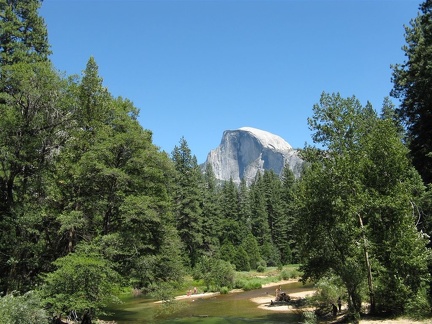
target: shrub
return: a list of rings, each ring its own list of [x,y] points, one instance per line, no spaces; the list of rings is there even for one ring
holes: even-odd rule
[[[257,265],[257,269],[256,270],[261,273],[265,271],[267,265],[265,260],[260,260]]]
[[[307,311],[303,313],[303,323],[308,324],[313,324],[317,323],[317,318],[314,312],[311,311]]]
[[[40,292],[46,303],[52,305],[52,311],[56,312],[74,309],[81,312],[85,309],[92,308],[97,312],[102,311],[105,306],[109,303],[118,302],[116,295],[118,288],[119,276],[117,272],[112,269],[112,265],[100,255],[95,253],[89,253],[76,252],[55,260],[54,265],[58,267],[55,271],[45,275],[45,282]]]
[[[291,272],[289,270],[285,269],[283,269],[280,274],[280,279],[283,280],[287,280],[291,278]]]
[[[229,288],[224,286],[225,287],[221,287],[220,290],[220,294],[228,294],[229,290]]]
[[[32,290],[23,295],[19,295],[18,293],[13,293],[0,298],[0,318],[1,323],[37,324],[46,323],[48,322],[48,317],[45,311],[42,307],[41,301],[37,295]]]
[[[283,268],[279,276],[280,279],[282,280],[295,279],[299,277],[300,277],[300,273],[297,269],[293,268],[294,269],[289,269]]]
[[[243,287],[244,290],[247,291],[251,290],[258,289],[262,288],[262,285],[260,281],[257,280],[247,281],[246,283]]]
[[[241,245],[240,247],[237,251],[234,256],[234,262],[237,270],[242,271],[250,271],[251,267],[250,266],[249,259],[248,255]]]
[[[247,283],[247,281],[243,279],[236,279],[234,283],[233,287],[237,289],[243,289]]]
[[[154,286],[154,290],[151,292],[151,296],[155,298],[164,302],[166,302],[174,300],[174,290],[171,284],[170,284],[166,282],[160,282],[160,283]]]
[[[418,320],[425,318],[429,316],[430,316],[430,305],[429,305],[427,293],[425,289],[421,289],[417,294],[417,295],[407,301],[405,308],[405,312],[410,318]]]
[[[342,286],[336,277],[327,277],[320,279],[316,285],[317,290],[315,295],[310,299],[314,304],[318,306],[323,305],[327,306],[332,304],[332,303],[336,304],[338,298],[342,295],[344,290]]]
[[[233,265],[226,261],[218,259],[206,257],[202,257],[196,267],[195,272],[201,275],[194,275],[194,278],[201,278],[207,290],[210,290],[210,287],[215,287],[217,288],[225,286],[229,287],[233,287],[234,283],[235,269]]]

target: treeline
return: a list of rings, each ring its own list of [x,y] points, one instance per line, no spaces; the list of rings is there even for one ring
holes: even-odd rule
[[[150,290],[180,283],[186,273],[213,271],[216,266],[232,265],[238,270],[263,269],[269,265],[276,266],[292,263],[302,263],[303,280],[332,278],[345,290],[350,312],[354,319],[358,319],[363,301],[368,300],[372,311],[399,313],[431,313],[431,295],[430,280],[431,259],[429,235],[432,231],[430,219],[432,200],[430,188],[430,113],[431,109],[429,92],[432,75],[422,64],[405,64],[394,68],[395,95],[403,101],[399,109],[386,99],[379,115],[369,103],[363,107],[355,97],[343,98],[338,94],[323,93],[308,122],[316,145],[306,147],[301,153],[306,165],[302,176],[298,181],[286,167],[281,177],[270,171],[260,173],[249,187],[243,182],[237,187],[232,180],[218,185],[210,166],[203,173],[183,137],[169,155],[153,144],[151,131],[145,129],[137,122],[138,110],[128,99],[113,97],[103,85],[95,60],[91,56],[81,76],[65,76],[56,71],[48,59],[50,53],[46,28],[37,11],[42,1],[0,1],[0,230],[0,291],[7,296],[0,298],[0,316],[7,318],[6,311],[13,300],[41,306],[33,314],[43,314],[43,309],[59,311],[92,309],[99,310],[115,298],[117,288],[124,286]],[[407,30],[408,58],[420,62],[429,62],[422,53],[430,53],[431,1],[426,1],[421,7],[422,12]]]
[[[86,307],[100,308],[112,294],[115,284],[143,288],[153,287],[162,282],[180,282],[185,273],[193,269],[202,256],[225,260],[242,270],[291,262],[293,242],[290,209],[294,176],[287,170],[284,182],[269,171],[259,177],[250,189],[243,183],[239,189],[231,182],[218,186],[210,168],[203,175],[184,138],[169,156],[153,144],[151,131],[143,129],[137,121],[138,109],[127,99],[113,97],[104,86],[94,58],[90,58],[81,76],[65,76],[56,71],[48,59],[50,53],[44,23],[37,13],[40,2],[36,1],[9,1],[1,3],[2,18],[0,88],[0,196],[0,291],[7,295],[17,291],[23,293],[43,286],[42,297],[56,309],[82,309]]]

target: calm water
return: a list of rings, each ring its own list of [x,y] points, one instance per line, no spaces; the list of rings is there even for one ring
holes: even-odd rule
[[[169,308],[160,304],[155,304],[153,300],[141,297],[131,297],[125,300],[123,304],[115,306],[112,310],[116,314],[103,319],[114,320],[120,324],[155,323],[155,324],[170,323],[205,323],[207,324],[232,323],[296,323],[301,322],[301,316],[296,314],[278,313],[268,310],[263,310],[258,308],[256,303],[250,301],[251,298],[258,297],[263,297],[269,294],[274,295],[275,286],[270,288],[264,288],[246,292],[235,293],[206,298],[196,299],[192,296],[188,299],[176,302],[174,308]],[[282,286],[282,290],[289,294],[300,291],[309,290],[312,286],[304,286],[300,283],[292,283]]]

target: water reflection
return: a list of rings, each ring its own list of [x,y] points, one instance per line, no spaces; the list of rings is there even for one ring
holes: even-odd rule
[[[119,324],[152,323],[210,323],[214,324],[219,323],[298,323],[301,319],[301,315],[290,313],[279,313],[269,310],[263,309],[259,309],[257,304],[251,301],[250,298],[263,297],[270,295],[274,296],[276,286],[244,292],[222,295],[218,295],[213,297],[196,299],[193,295],[189,298],[185,300],[177,302],[169,306],[164,306],[160,304],[155,304],[153,300],[146,298],[128,298],[123,305],[119,305],[111,310],[116,313],[114,316],[105,318],[107,320],[114,320]],[[289,294],[306,290],[310,290],[311,286],[295,282],[287,284],[282,286],[282,290]]]

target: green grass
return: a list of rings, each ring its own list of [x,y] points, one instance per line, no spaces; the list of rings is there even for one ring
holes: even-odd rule
[[[282,269],[278,269],[277,267],[267,267],[264,272],[251,271],[247,272],[237,272],[235,282],[235,288],[240,289],[249,290],[262,288],[261,287],[266,284],[276,282],[283,280],[298,278],[301,274],[298,269],[299,265],[290,265],[282,267]]]
[[[266,284],[294,278],[298,278],[301,274],[298,269],[299,265],[295,264],[293,265],[286,265],[281,268],[273,267],[267,267],[264,272],[253,271],[243,272],[237,271],[235,277],[235,281],[233,289],[242,289],[247,291],[260,288]],[[197,293],[202,293],[207,292],[207,288],[205,285],[203,280],[196,280],[190,275],[184,277],[183,283],[179,286],[174,288],[173,292],[175,296],[182,295],[186,295],[189,290],[193,291],[196,286],[197,290]],[[130,287],[126,292],[130,293]]]

